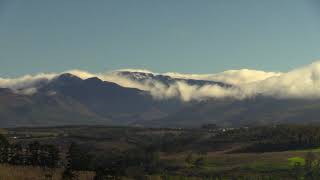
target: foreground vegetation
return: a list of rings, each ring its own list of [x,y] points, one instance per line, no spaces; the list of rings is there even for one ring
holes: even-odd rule
[[[62,178],[63,169],[55,168],[45,168],[30,166],[21,166],[13,165],[4,164],[0,165],[0,179],[7,180],[22,180],[26,179],[31,180],[41,180],[45,179],[56,180],[61,180]],[[77,176],[77,179],[82,180],[93,180],[94,178],[94,172],[90,172],[86,171],[83,172],[79,171],[80,172],[76,172]]]
[[[320,179],[320,149],[320,126],[312,125],[283,125],[263,127],[228,129],[218,128],[213,125],[207,125],[197,129],[157,129],[126,127],[88,127],[84,126],[72,127],[3,129],[0,144],[0,160],[2,164],[0,168],[0,179],[93,179],[97,180],[104,179],[155,179],[159,180],[176,179],[278,179]]]

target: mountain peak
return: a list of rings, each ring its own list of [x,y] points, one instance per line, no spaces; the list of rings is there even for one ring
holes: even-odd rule
[[[77,76],[74,75],[70,73],[64,73],[60,75],[55,78],[54,80],[58,81],[62,81],[66,82],[71,81],[78,81],[83,80]]]
[[[104,82],[102,80],[96,77],[90,77],[92,78],[85,79],[85,81],[90,82],[99,83]]]

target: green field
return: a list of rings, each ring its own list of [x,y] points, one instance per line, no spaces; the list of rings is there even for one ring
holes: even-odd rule
[[[304,176],[305,171],[297,175],[298,169],[305,169],[310,161],[310,152],[312,152],[311,168],[316,168],[320,155],[320,150],[313,141],[318,142],[313,130],[310,136],[306,133],[300,135],[306,127],[289,126],[265,128],[235,129],[226,131],[202,129],[161,129],[130,127],[111,127],[78,126],[74,127],[36,128],[26,128],[4,129],[4,134],[12,145],[32,143],[36,141],[42,144],[50,144],[59,148],[61,160],[63,162],[71,142],[75,143],[80,154],[88,159],[78,161],[81,166],[74,172],[85,174],[90,174],[90,178],[94,177],[96,164],[105,159],[106,163],[119,159],[128,158],[134,163],[121,172],[124,179],[137,178],[137,173],[141,176],[153,179],[173,179],[213,177],[218,177],[227,179],[234,178],[251,178],[294,179],[298,176]],[[150,147],[152,147],[152,156],[159,157],[151,161],[156,163],[156,170],[148,172],[136,164],[143,161],[145,155],[150,153]],[[31,171],[43,177],[43,169],[36,167],[25,166],[25,168],[36,168]],[[63,166],[62,164],[54,170],[55,177],[61,177]],[[10,168],[11,172],[24,166],[2,165],[1,169]],[[6,170],[1,170],[0,179],[6,179],[5,174]],[[301,140],[302,138],[307,140],[309,144]],[[30,176],[26,172],[24,176]],[[31,174],[29,179],[33,179]]]

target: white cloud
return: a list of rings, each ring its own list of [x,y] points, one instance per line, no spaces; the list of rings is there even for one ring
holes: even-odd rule
[[[269,72],[254,70],[246,69],[243,69],[239,70],[230,70],[215,74],[184,74],[172,72],[166,73],[163,74],[169,76],[183,79],[187,79],[206,80],[222,82],[235,85],[248,83],[255,82],[267,79],[268,78],[276,76],[279,76],[283,73],[275,72]]]
[[[176,78],[185,79],[208,80],[222,82],[234,85],[231,87],[223,87],[216,85],[205,85],[201,86],[188,84],[184,81],[178,81],[169,85],[151,78],[147,78],[139,81],[129,78],[120,73],[124,71],[131,72],[153,73],[155,75],[160,75],[160,73],[156,73],[146,70],[124,69],[116,71],[104,73],[94,73],[78,70],[71,70],[67,72],[75,75],[83,79],[94,77],[100,78],[101,80],[113,82],[125,87],[135,88],[147,91],[156,99],[163,99],[177,97],[184,101],[197,100],[203,100],[209,98],[214,98],[229,97],[243,99],[241,98],[251,97],[259,94],[279,98],[320,98],[320,62],[316,62],[307,66],[284,73],[276,72],[266,72],[262,71],[245,69],[237,70],[230,70],[215,74],[195,74],[165,73],[161,74]],[[31,94],[36,92],[36,85],[41,81],[48,81],[62,73],[55,73],[47,74],[43,73],[36,75],[27,75],[22,77],[10,79],[8,78],[0,78],[0,87],[5,87],[10,88],[25,94]]]
[[[270,77],[264,80],[249,84],[243,87],[247,92],[245,93],[252,94],[264,94],[262,95],[272,96],[280,98],[320,98],[320,62],[316,62],[307,66],[293,70],[287,73],[284,73],[279,76]]]
[[[130,69],[120,69],[116,71],[121,72],[134,72],[147,73],[151,73],[155,74],[155,73],[149,70],[145,69],[132,69],[128,68]]]
[[[4,88],[8,88],[12,89],[17,92],[19,92],[23,94],[31,94],[36,92],[35,89],[35,88],[39,82],[45,81],[49,81],[50,80],[56,76],[57,75],[52,73],[48,74],[42,73],[41,74],[33,75],[26,75],[21,77],[15,78],[0,78],[0,87]]]

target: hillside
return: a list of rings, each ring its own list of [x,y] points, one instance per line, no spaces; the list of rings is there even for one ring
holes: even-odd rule
[[[213,100],[191,104],[189,107],[183,108],[179,111],[164,118],[147,123],[149,126],[173,127],[198,127],[204,124],[212,123],[226,127],[234,127],[253,126],[277,124],[288,123],[308,124],[309,123],[320,123],[320,100],[288,99],[277,99],[270,97],[258,97],[242,100],[227,99]]]
[[[62,125],[91,124],[109,124],[124,125],[139,120],[150,120],[164,116],[180,107],[180,102],[176,100],[158,101],[154,100],[147,92],[131,88],[125,88],[113,83],[103,81],[97,78],[81,79],[71,74],[63,74],[47,82],[37,86],[37,91],[33,94],[29,95],[20,94],[8,89],[1,89],[0,94],[0,117],[1,121],[0,126],[4,127],[27,126],[51,126]]]
[[[161,75],[157,75],[148,73],[126,72],[121,71],[120,74],[135,83],[146,83],[150,87],[156,87],[150,91],[133,88],[124,87],[112,82],[104,81],[96,77],[84,79],[69,73],[59,75],[50,80],[45,80],[41,79],[26,87],[27,89],[31,86],[35,92],[31,94],[19,93],[26,91],[22,89],[17,90],[5,88],[0,89],[0,127],[37,126],[78,125],[78,124],[89,125],[95,124],[110,125],[142,126],[147,127],[198,127],[204,124],[211,123],[226,127],[253,126],[262,125],[288,123],[319,123],[320,109],[320,100],[316,99],[290,98],[275,98],[277,97],[259,95],[251,97],[238,99],[230,97],[212,98],[209,97],[203,100],[193,100],[185,101],[177,97],[157,98],[152,94],[156,92],[158,84],[166,87],[170,93],[171,87],[177,83],[182,81],[192,88],[203,87],[214,87],[235,88],[230,85],[213,81],[207,81],[191,79],[182,79]],[[178,94],[184,91],[183,86],[176,89]]]

